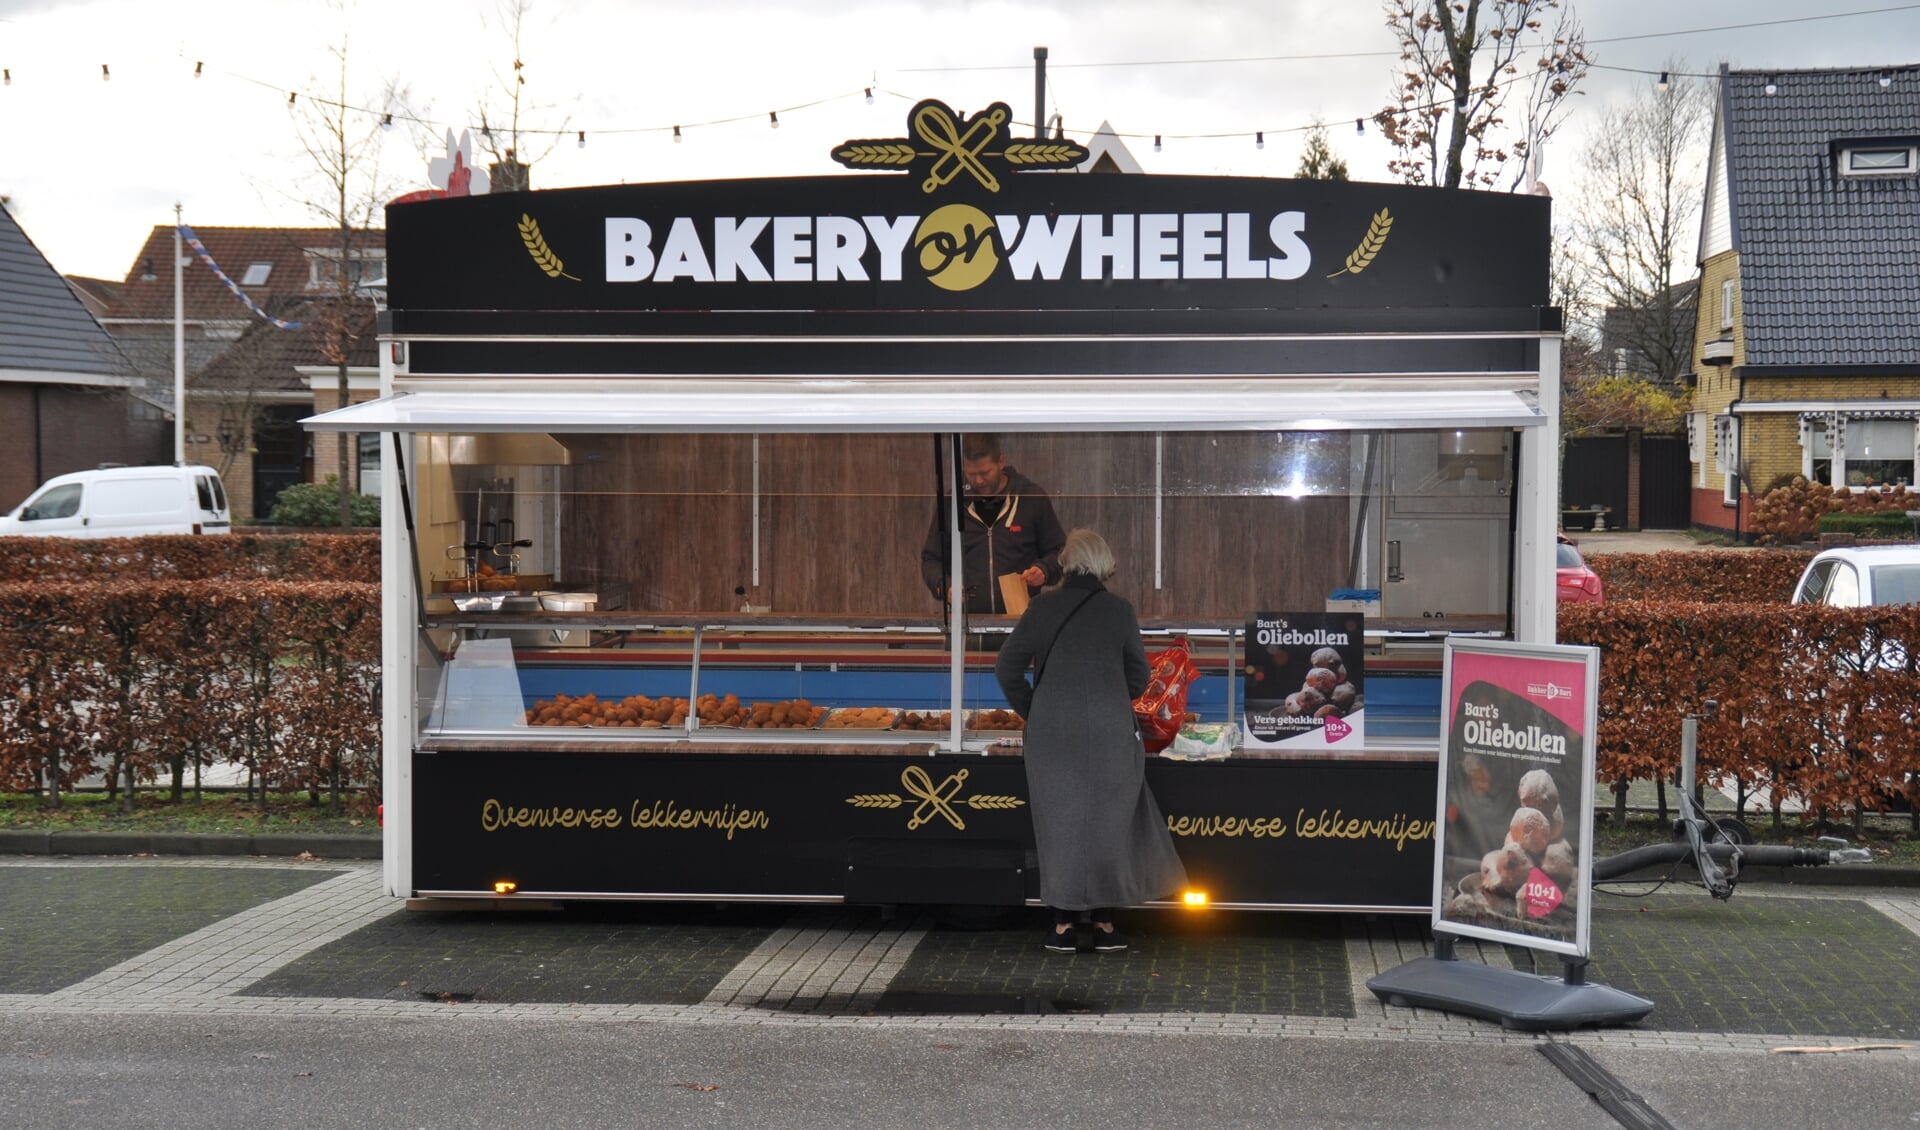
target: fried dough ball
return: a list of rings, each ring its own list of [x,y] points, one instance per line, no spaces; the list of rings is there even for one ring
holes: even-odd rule
[[[1561,840],[1548,846],[1541,863],[1541,869],[1563,887],[1569,886],[1577,869],[1575,850],[1567,841]]]
[[[1491,892],[1509,897],[1520,890],[1532,865],[1525,853],[1516,846],[1507,845],[1484,855],[1481,865],[1480,885],[1483,896]],[[1488,905],[1497,907],[1497,903],[1491,900]]]
[[[1307,673],[1303,682],[1303,687],[1312,689],[1325,699],[1330,697],[1335,689],[1342,681],[1331,668],[1316,666]]]
[[[1529,807],[1521,807],[1515,811],[1510,823],[1509,838],[1535,859],[1542,856],[1553,839],[1550,833],[1551,826],[1548,817],[1537,809]]]
[[[1551,812],[1561,804],[1557,786],[1551,775],[1545,769],[1534,769],[1522,775],[1518,787],[1518,798],[1522,806],[1546,813]]]

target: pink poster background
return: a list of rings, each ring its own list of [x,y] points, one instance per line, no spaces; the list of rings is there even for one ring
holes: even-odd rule
[[[1520,697],[1551,714],[1577,732],[1583,731],[1586,718],[1586,666],[1582,661],[1530,656],[1499,656],[1462,651],[1453,654],[1453,691],[1446,704],[1445,726],[1452,726],[1460,692],[1478,681],[1484,681]]]

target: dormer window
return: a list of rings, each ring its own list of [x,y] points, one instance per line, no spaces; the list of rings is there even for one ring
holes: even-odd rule
[[[1911,145],[1854,146],[1842,149],[1840,153],[1840,171],[1847,176],[1886,176],[1909,175],[1916,173],[1916,147]]]
[[[249,264],[241,280],[241,286],[262,286],[267,283],[273,264],[269,262],[254,262]]]
[[[363,283],[381,278],[386,273],[384,248],[363,248],[350,251],[347,262],[347,277],[356,287]],[[333,286],[338,276],[339,250],[308,248],[306,252],[310,267],[309,289],[318,289]]]

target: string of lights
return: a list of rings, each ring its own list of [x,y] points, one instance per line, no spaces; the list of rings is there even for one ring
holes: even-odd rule
[[[374,107],[344,102],[233,71],[208,67],[204,60],[193,61],[191,75],[195,80],[213,74],[286,95],[287,108],[295,109],[303,96],[312,104],[378,118],[381,128],[390,128],[397,121],[436,131],[443,129],[469,130],[492,136],[486,125],[424,117],[400,107]],[[1398,50],[1256,56],[1049,63],[1050,70],[1288,62],[1400,57]],[[732,125],[758,119],[761,112],[753,111],[678,123],[593,129],[525,127],[514,131],[522,136],[560,138],[571,132],[584,149],[589,136],[624,136],[666,134],[679,143],[685,131]],[[1590,39],[1586,45],[1630,42],[1920,10],[1920,2],[1858,10]],[[1327,128],[1324,120],[1267,128],[1182,133],[1114,132],[1117,138],[1141,140],[1152,138],[1157,153],[1167,140],[1203,141],[1249,139],[1262,149],[1268,134],[1283,136]],[[772,108],[765,112],[770,128],[780,128],[780,116],[859,98],[871,105],[877,93],[911,103],[920,99],[870,83],[854,90]],[[1587,62],[1590,69],[1657,77],[1662,90],[1673,78],[1714,79],[1719,75]],[[898,68],[897,74],[928,74],[1027,70],[1032,64],[1019,64]],[[1536,72],[1523,72],[1494,84],[1502,87],[1534,79]],[[1364,136],[1366,124],[1377,112],[1354,117],[1355,133]],[[14,86],[12,67],[0,68],[0,85]],[[1431,111],[1441,102],[1403,108],[1412,113]],[[1012,127],[1038,131],[1039,123],[1014,121]],[[110,64],[100,64],[101,81],[112,81]],[[1883,72],[1881,85],[1888,85],[1890,72]]]

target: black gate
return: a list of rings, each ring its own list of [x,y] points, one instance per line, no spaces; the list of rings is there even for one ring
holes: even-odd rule
[[[1682,435],[1649,435],[1642,436],[1640,466],[1640,528],[1661,530],[1688,529],[1692,524],[1689,477],[1691,472],[1686,436]]]
[[[1562,472],[1561,495],[1562,527],[1569,529],[1592,529],[1592,515],[1595,505],[1602,507],[1608,527],[1623,528],[1627,525],[1628,505],[1628,441],[1624,435],[1579,438],[1567,440]]]

